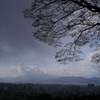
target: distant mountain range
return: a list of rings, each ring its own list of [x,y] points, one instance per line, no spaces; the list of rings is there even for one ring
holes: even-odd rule
[[[79,77],[69,76],[71,77],[61,77],[53,79],[50,80],[50,79],[44,81],[44,82],[42,80],[41,84],[43,82],[44,83],[48,83],[59,84],[100,84],[100,78],[95,77],[91,78],[87,78]]]
[[[44,78],[40,76],[35,77],[37,76],[35,76],[31,77],[33,76],[30,77],[20,76],[18,77],[8,77],[0,78],[0,82],[12,82],[16,83],[14,82],[19,83],[36,83],[51,84],[100,84],[100,78],[95,77],[91,78],[76,77],[72,76],[68,77],[57,77],[45,76]]]

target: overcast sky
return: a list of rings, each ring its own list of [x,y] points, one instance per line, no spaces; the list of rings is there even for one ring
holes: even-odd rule
[[[89,62],[91,53],[88,53],[85,60],[77,63],[73,63],[65,65],[62,65],[58,63],[54,57],[56,52],[56,48],[51,47],[36,40],[32,37],[32,33],[34,30],[34,28],[30,25],[32,24],[31,20],[27,19],[24,18],[23,13],[22,13],[24,9],[30,7],[31,1],[33,0],[0,0],[0,77],[4,77],[9,76],[9,77],[13,76],[15,77],[16,76],[25,75],[25,77],[28,75],[35,75],[35,77],[40,74],[44,76],[44,75],[61,76],[74,76],[93,77],[99,77],[100,75],[100,71],[98,67],[100,66],[100,65],[96,65]],[[85,52],[87,49],[88,48],[85,48]]]

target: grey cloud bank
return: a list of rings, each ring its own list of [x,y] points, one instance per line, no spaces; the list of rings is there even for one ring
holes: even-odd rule
[[[100,66],[100,65],[94,65],[89,63],[88,60],[90,58],[86,57],[86,60],[78,63],[64,65],[60,65],[54,58],[54,56],[56,51],[57,50],[53,48],[36,40],[32,37],[32,33],[34,30],[34,29],[31,25],[31,21],[28,20],[24,18],[23,13],[22,13],[25,8],[29,7],[32,0],[0,0],[0,43],[0,77],[10,77],[14,76],[15,77],[20,76],[24,75],[23,76],[32,78],[32,77],[37,78],[47,77],[48,75],[53,76],[75,76],[92,77],[96,76],[97,78],[100,74],[98,68],[94,66]]]

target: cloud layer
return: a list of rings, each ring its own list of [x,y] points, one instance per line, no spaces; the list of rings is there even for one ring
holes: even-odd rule
[[[98,66],[100,66],[100,65],[97,65],[90,63],[91,54],[88,54],[86,58],[85,59],[85,60],[78,62],[73,63],[65,65],[57,64],[52,64],[41,66],[36,66],[32,64],[28,64],[26,65],[22,64],[18,64],[14,66],[10,66],[7,68],[1,68],[0,73],[0,77],[8,77],[6,76],[13,77],[22,76],[22,75],[26,77],[26,76],[30,77],[28,76],[32,77],[34,76],[39,78],[39,74],[41,77],[42,78],[47,75],[60,77],[63,76],[75,76],[90,77],[98,77],[100,74],[100,70]]]
[[[11,76],[15,77],[24,75],[25,77],[28,76],[31,78],[31,76],[34,76],[39,78],[41,76],[45,77],[46,75],[55,76],[77,76],[92,77],[96,77],[100,76],[99,70],[100,71],[99,67],[100,65],[95,65],[89,62],[91,54],[92,53],[87,54],[86,59],[83,61],[75,63],[64,65],[59,64],[54,58],[55,53],[56,51],[56,47],[55,49],[34,39],[32,36],[32,31],[33,33],[34,29],[35,28],[31,27],[31,21],[28,20],[23,17],[23,15],[22,11],[26,8],[30,6],[32,0],[8,0],[10,1],[4,0],[0,0],[0,11],[2,15],[0,15],[0,77],[8,77],[6,76],[13,77]],[[88,48],[86,48],[85,51],[86,53],[88,50]]]

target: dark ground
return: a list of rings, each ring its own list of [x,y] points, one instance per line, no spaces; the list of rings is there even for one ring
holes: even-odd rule
[[[69,85],[53,84],[27,84],[29,83],[25,84],[18,84],[4,83],[0,83],[0,100],[100,100],[100,86],[78,85]]]

